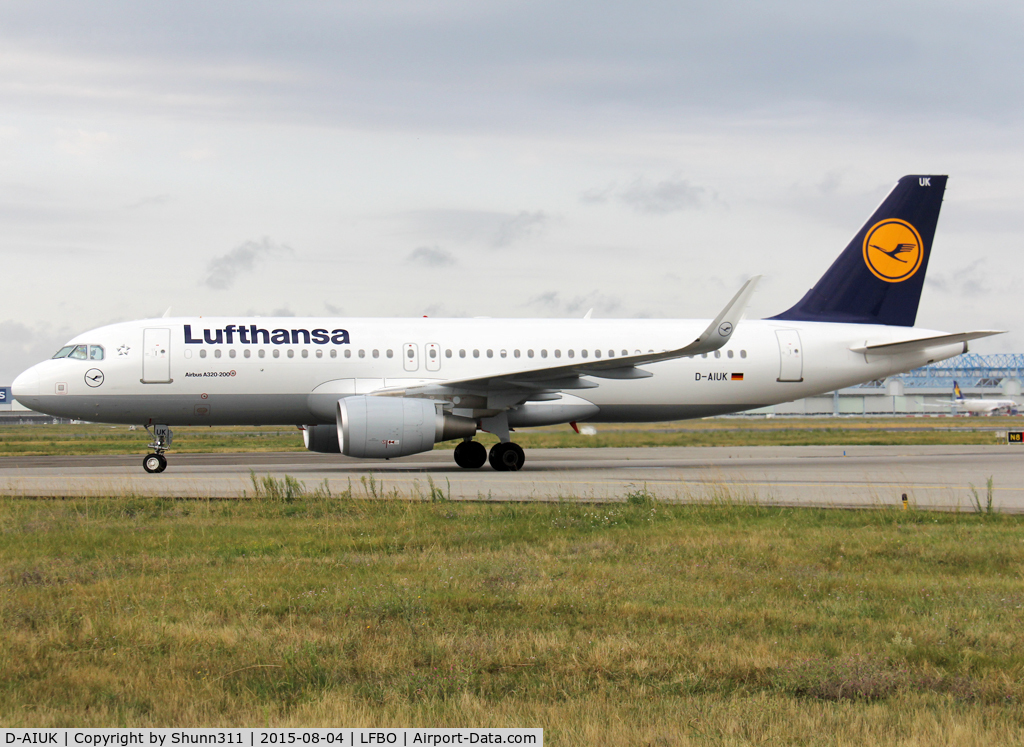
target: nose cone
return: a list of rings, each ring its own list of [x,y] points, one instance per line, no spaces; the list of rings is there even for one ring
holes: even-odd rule
[[[12,384],[11,389],[13,396],[20,401],[22,397],[34,397],[39,395],[40,381],[37,367],[33,366],[25,371],[17,377]]]

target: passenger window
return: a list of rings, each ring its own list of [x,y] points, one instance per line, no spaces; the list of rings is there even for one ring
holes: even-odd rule
[[[333,348],[330,352],[330,356],[333,360],[337,358],[337,350]]]
[[[379,352],[376,348],[372,352],[372,357],[375,359],[379,358]],[[410,349],[410,353],[412,352]]]
[[[513,354],[515,358],[520,358],[521,356],[520,350],[519,349],[515,349]]]
[[[608,353],[608,357],[611,358],[615,356],[615,354],[614,350],[609,350]]]
[[[345,358],[350,358],[351,356],[351,349],[347,349],[343,352],[345,352]]]
[[[730,349],[730,350],[727,351],[727,357],[730,358],[730,359],[734,357],[734,351]]]
[[[68,357],[70,353],[74,350],[74,346],[65,346],[58,351],[53,357],[53,359],[58,359]]]
[[[554,352],[554,356],[555,358],[559,358],[561,357],[561,353],[560,349],[556,349]]]
[[[222,355],[222,351],[218,348],[214,350],[214,357],[219,359]]]
[[[93,345],[89,347],[89,354],[91,360],[104,360],[104,351],[102,347]]]
[[[230,349],[229,352],[229,357],[231,358],[235,358],[236,356],[236,350],[234,349]]]
[[[316,356],[317,358],[321,358],[323,357],[323,353],[322,349],[317,349],[316,352]]]
[[[87,349],[87,345],[79,345],[74,347],[68,357],[73,359],[82,360],[86,360],[88,356]]]
[[[308,358],[308,351],[307,349],[303,349],[301,352],[301,357],[304,358]]]
[[[207,356],[207,351],[204,349],[200,349],[199,354],[201,359],[202,358],[206,358]]]
[[[601,356],[601,352],[598,348],[598,350],[595,350],[594,353],[595,358],[600,358]]]
[[[389,349],[386,352],[386,357],[390,359],[393,358],[393,350]],[[436,354],[434,350],[431,350],[431,357],[435,357]]]
[[[741,350],[740,353],[740,357],[744,359],[747,357],[747,353],[745,350]]]
[[[459,356],[460,358],[464,358],[466,357],[466,353],[465,349],[460,349],[459,352]]]
[[[493,358],[493,351],[492,349],[488,349],[486,352],[487,359],[488,358]]]
[[[275,359],[280,357],[280,350],[278,349],[274,349],[273,352],[273,356]]]
[[[707,353],[702,353],[701,356],[704,360],[705,359],[708,357]]]
[[[244,350],[243,355],[247,359],[251,357],[251,352],[248,348]]]
[[[358,357],[361,358],[365,358],[365,350],[361,349],[360,349],[358,353]]]
[[[287,357],[289,358],[293,358],[294,356],[294,349],[288,349],[287,352]]]
[[[721,352],[720,350],[716,350],[715,352],[714,350],[714,356],[716,359],[721,358]]]
[[[541,349],[540,354],[541,358],[547,358],[549,352],[545,349]]]
[[[567,352],[567,357],[570,358],[574,358],[575,356],[574,350],[570,349]]]
[[[507,357],[507,351],[504,349],[503,348],[500,352],[500,357],[503,358],[503,359]]]
[[[474,349],[473,352],[473,357],[475,358],[479,358],[480,356],[479,350],[478,349]]]
[[[583,358],[587,358],[588,356],[588,351],[584,349],[585,350],[581,350],[581,357]]]
[[[264,358],[265,356],[265,351],[264,349],[260,349],[259,351],[258,349],[258,357],[260,358]]]
[[[628,356],[628,350],[625,350],[625,349],[621,351],[621,355],[625,357],[626,356]]]
[[[448,358],[452,358],[453,353],[451,349],[446,349],[445,353],[445,357]]]
[[[407,351],[407,358],[411,360],[415,357],[415,352],[413,348],[409,348]]]

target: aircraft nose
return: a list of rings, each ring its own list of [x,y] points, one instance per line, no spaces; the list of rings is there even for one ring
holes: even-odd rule
[[[17,376],[12,384],[11,389],[12,394],[15,398],[37,396],[39,395],[39,388],[40,382],[37,368],[33,366]]]

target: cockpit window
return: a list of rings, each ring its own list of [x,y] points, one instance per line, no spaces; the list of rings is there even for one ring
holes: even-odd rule
[[[99,361],[104,359],[104,350],[102,346],[91,345],[89,348],[89,360]]]
[[[88,345],[79,345],[74,347],[67,357],[72,359],[87,360],[88,358]]]
[[[67,357],[75,348],[75,346],[65,346],[58,351],[53,357],[53,359],[58,359]]]

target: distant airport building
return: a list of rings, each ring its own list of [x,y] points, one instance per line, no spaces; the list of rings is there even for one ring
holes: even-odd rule
[[[954,381],[958,383],[964,397],[972,399],[998,399],[1015,398],[1024,405],[1021,395],[1024,378],[1024,354],[999,354],[983,355],[968,353],[899,375],[843,389],[832,393],[759,409],[751,412],[759,414],[796,415],[926,415],[949,414],[957,412],[952,406]]]

